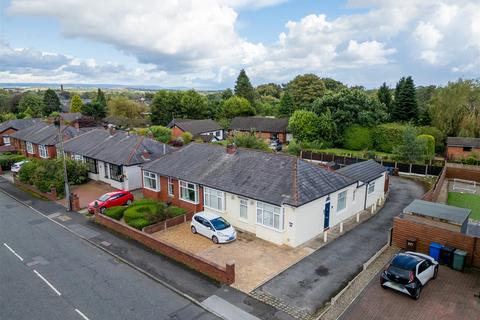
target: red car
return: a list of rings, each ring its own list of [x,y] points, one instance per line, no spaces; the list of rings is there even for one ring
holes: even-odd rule
[[[108,208],[116,206],[129,205],[134,201],[134,196],[130,192],[121,190],[122,191],[116,191],[107,193],[103,195],[96,200],[92,202],[88,205],[88,212],[92,214],[97,210],[102,213]]]

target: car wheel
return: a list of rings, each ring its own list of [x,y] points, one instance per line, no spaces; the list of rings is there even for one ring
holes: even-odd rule
[[[100,209],[100,213],[103,214],[105,213],[106,208],[105,207],[101,207]]]
[[[217,237],[216,236],[212,236],[212,240],[214,244],[218,244],[218,242],[219,242]]]
[[[132,201],[130,199],[128,200],[127,201],[125,205],[131,205]]]
[[[411,297],[415,300],[417,300],[421,297],[420,296],[422,290],[422,286],[419,284],[418,284],[415,291],[413,296]]]
[[[438,271],[439,269],[438,265],[437,265],[434,270],[434,273],[432,279],[436,279],[438,275]]]
[[[197,232],[196,228],[193,226],[191,226],[191,232],[194,234],[198,233]]]

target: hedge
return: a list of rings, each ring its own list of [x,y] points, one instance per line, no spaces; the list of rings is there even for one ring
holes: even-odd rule
[[[104,214],[109,217],[114,219],[119,220],[123,217],[124,213],[127,208],[128,207],[122,206],[115,206],[117,207],[112,207],[105,210]]]
[[[403,144],[404,133],[407,126],[397,123],[388,123],[379,125],[373,130],[373,135],[374,149],[378,151],[384,151],[382,152],[392,153],[395,146],[398,146]]]
[[[371,132],[371,128],[363,127],[356,125],[354,125],[347,128],[344,133],[344,148],[352,150],[367,150],[372,148],[373,144]]]
[[[174,206],[171,206],[167,208],[167,216],[168,218],[172,218],[178,216],[184,215],[186,212],[186,210],[182,208]]]
[[[145,227],[150,225],[153,223],[148,220],[144,218],[139,218],[134,220],[133,220],[128,223],[128,225],[134,228],[141,230]]]
[[[439,153],[443,153],[443,152],[445,148],[445,134],[440,130],[435,127],[427,126],[421,126],[416,128],[418,129],[417,130],[418,134],[425,134],[433,136],[433,137],[435,141],[435,152]]]
[[[10,169],[10,168],[14,163],[19,162],[26,159],[24,155],[14,153],[6,152],[7,153],[0,154],[0,166],[4,169]]]

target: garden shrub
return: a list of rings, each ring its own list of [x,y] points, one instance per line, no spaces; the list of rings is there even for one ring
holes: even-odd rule
[[[384,152],[388,153],[392,153],[394,148],[395,147],[403,144],[403,139],[406,126],[398,123],[388,123],[379,125],[373,130],[373,144],[375,150]]]
[[[443,153],[445,147],[444,142],[445,144],[445,135],[442,131],[435,127],[429,126],[421,126],[416,128],[419,134],[425,134],[433,136],[435,141],[435,152],[439,153]]]
[[[15,153],[7,152],[0,155],[0,166],[4,169],[9,169],[13,163],[19,162],[25,159],[25,156]]]
[[[292,139],[289,143],[287,148],[287,152],[292,155],[299,156],[302,149],[299,143],[297,143],[295,139]]]
[[[128,207],[122,206],[118,206],[116,207],[112,207],[105,210],[104,214],[109,217],[114,219],[119,220],[123,217],[124,213],[127,208]]]
[[[183,142],[185,145],[190,143],[192,141],[193,137],[193,135],[189,132],[183,132],[181,135],[182,140],[183,138]]]
[[[354,125],[347,128],[344,133],[344,148],[351,150],[362,150],[371,149],[373,145],[372,137],[371,133],[371,129],[367,127],[363,127],[356,125]]]
[[[128,225],[139,230],[142,230],[143,228],[152,224],[150,221],[144,218],[140,218],[133,220],[128,223]]]
[[[426,151],[425,158],[428,159],[432,159],[435,155],[435,140],[433,136],[425,134],[421,134],[416,137],[416,140],[420,143],[425,145],[425,153]]]
[[[186,210],[182,208],[174,206],[171,206],[166,209],[167,213],[168,214],[166,214],[168,218],[172,218],[178,216],[184,215],[186,212]]]
[[[143,227],[147,225],[153,224],[166,219],[168,213],[163,203],[148,199],[142,199],[136,201],[125,210],[123,216],[126,223],[131,226],[136,228],[141,225]],[[144,224],[146,220],[149,224]],[[141,219],[141,222],[136,221]]]
[[[261,138],[256,136],[254,132],[249,133],[238,133],[234,135],[233,140],[228,142],[233,142],[237,147],[241,147],[254,149],[258,149],[266,151],[270,151],[268,144]]]

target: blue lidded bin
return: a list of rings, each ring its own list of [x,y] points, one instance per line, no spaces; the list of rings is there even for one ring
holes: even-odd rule
[[[430,244],[429,251],[429,255],[437,261],[439,261],[440,253],[440,252],[443,247],[444,246],[440,244],[435,242],[433,242]]]

